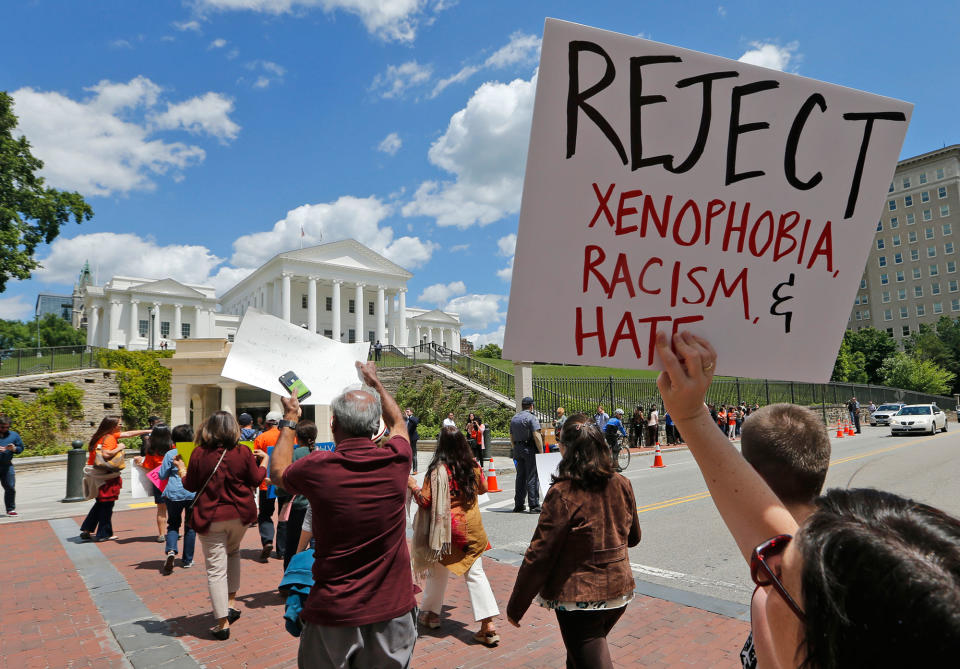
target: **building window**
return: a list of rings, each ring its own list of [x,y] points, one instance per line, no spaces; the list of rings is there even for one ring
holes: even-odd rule
[[[371,342],[375,341],[375,332],[373,331],[369,331],[368,334],[368,341],[372,341]]]
[[[348,343],[356,343],[356,333],[355,329],[349,329],[348,332]]]
[[[913,197],[910,195],[908,195],[904,197],[904,203],[905,207],[909,207],[913,206]]]
[[[925,315],[925,305],[921,304],[917,304],[919,305],[916,305],[916,313],[918,317],[921,317]]]
[[[947,196],[947,188],[945,187],[939,187],[938,190],[938,199],[945,199]]]
[[[921,172],[919,175],[919,184],[923,185],[927,183],[927,176],[925,172]]]
[[[951,311],[960,311],[960,299],[954,299],[952,300],[951,301]]]
[[[880,281],[881,285],[886,285],[889,283],[889,279],[887,274],[885,273],[880,275]]]
[[[181,323],[181,336],[183,339],[187,339],[190,337],[191,329],[190,323]]]
[[[323,335],[328,338],[332,339],[333,337],[333,331],[329,329],[325,329],[323,332]]]
[[[931,295],[939,295],[941,292],[941,284],[938,282],[931,282]]]
[[[922,275],[921,273],[921,269],[919,268],[913,268],[912,273],[913,279],[920,279]]]
[[[933,227],[927,227],[924,231],[925,235],[925,239],[934,239],[935,235]]]
[[[893,246],[900,246],[901,244],[901,237],[899,234],[895,234],[892,238],[892,242]]]
[[[929,271],[928,273],[930,277],[938,276],[939,274],[939,270],[938,265],[934,264],[933,264],[929,266]]]
[[[920,285],[915,285],[914,288],[914,296],[918,298],[922,298],[923,296],[923,287]]]
[[[863,313],[863,320],[869,320],[870,318],[870,313],[869,309],[865,309],[862,313]]]
[[[899,289],[898,290],[898,300],[903,301],[901,300],[906,300],[907,294],[907,292],[905,288],[901,288]]]
[[[888,321],[892,320],[892,311],[891,309],[887,309],[883,311],[884,315],[884,320]]]
[[[948,261],[946,264],[946,269],[947,273],[955,273],[956,271],[956,262],[954,261]]]
[[[326,297],[325,300],[325,310],[329,312],[332,311],[332,297]]]
[[[950,223],[946,223],[942,224],[942,233],[944,236],[948,236],[952,235],[952,224]]]
[[[889,291],[883,291],[881,295],[881,299],[883,303],[889,303],[891,300],[891,296]]]
[[[890,227],[893,228],[897,228],[899,225],[898,217],[891,217],[890,220]]]
[[[903,257],[902,253],[898,252],[894,254],[894,260],[895,264],[901,264],[903,261]]]
[[[906,214],[906,224],[909,225],[913,225],[915,222],[915,216],[913,213],[910,213]]]
[[[910,329],[909,325],[903,325],[902,328],[902,334],[905,338],[906,337],[910,335]]]
[[[893,192],[895,187],[893,182],[891,182],[889,187],[888,192]]]
[[[945,254],[952,254],[954,251],[954,246],[952,242],[947,242],[944,246],[944,250]]]
[[[859,305],[860,303],[860,297],[859,295],[855,298],[854,305]]]
[[[919,250],[917,249],[911,249],[910,252],[911,257],[911,261],[918,261],[919,259]]]
[[[908,242],[911,243],[916,243],[918,240],[918,236],[916,230],[912,230],[908,232]]]
[[[138,325],[138,331],[140,337],[146,337],[148,332],[149,323],[148,320],[139,320]]]
[[[348,313],[352,313],[351,314],[355,313],[355,300],[353,299],[349,299],[348,302]]]
[[[930,198],[929,191],[924,191],[920,193],[921,203],[926,203],[930,201]]]
[[[860,284],[860,289],[863,290],[867,288],[867,280],[862,278]]]
[[[861,298],[861,304],[868,304],[868,295],[862,295]]]
[[[372,315],[371,316],[375,315],[374,306],[375,306],[374,302],[370,301],[372,302],[368,302],[368,315]]]
[[[936,248],[937,247],[933,246],[927,248],[927,256],[928,258],[932,258],[936,257]]]
[[[170,328],[170,322],[166,321],[161,321],[160,327],[160,331],[161,337],[165,338],[169,338]]]
[[[957,292],[960,287],[960,283],[956,279],[948,280],[948,290],[951,292]]]
[[[922,212],[922,220],[927,221],[933,220],[932,219],[932,211],[929,209],[924,209]]]
[[[942,205],[940,208],[940,217],[945,217],[949,216],[950,211],[949,209],[949,205]]]
[[[900,319],[904,319],[908,318],[908,311],[907,307],[900,307],[899,311]]]
[[[904,190],[911,187],[911,181],[909,177],[903,177],[902,182]]]
[[[306,294],[302,294],[301,299],[301,308],[303,309],[307,309],[308,307],[308,297]]]
[[[888,207],[889,211],[896,211],[897,207],[896,200],[889,200],[888,203]]]
[[[876,240],[876,246],[878,250],[884,249],[885,247],[885,240],[882,238],[880,238]]]
[[[899,282],[903,282],[904,280],[904,272],[902,271],[897,271],[896,274],[896,281]]]
[[[939,180],[943,179],[945,176],[945,172],[943,168],[937,168],[936,171],[936,179]]]
[[[877,225],[877,232],[881,232],[883,229],[883,225],[882,221],[879,221]]]
[[[887,265],[887,261],[886,256],[879,256],[878,259],[878,263],[881,268],[886,266]]]
[[[894,337],[894,330],[891,326],[890,328],[886,328],[886,331],[889,337]]]
[[[861,311],[857,310],[856,312],[855,310],[855,319],[859,321],[862,320],[862,316]]]

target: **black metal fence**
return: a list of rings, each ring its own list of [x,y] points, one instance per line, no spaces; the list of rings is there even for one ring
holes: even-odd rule
[[[8,349],[0,350],[0,377],[18,376],[56,371],[62,371],[98,367],[97,354],[99,347],[84,346],[43,347],[28,349]]]

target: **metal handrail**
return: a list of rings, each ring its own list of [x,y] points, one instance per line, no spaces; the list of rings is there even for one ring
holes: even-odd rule
[[[10,349],[0,349],[0,377],[22,376],[32,374],[55,371],[66,371],[96,367],[99,366],[97,353],[101,347],[80,345],[70,346]]]

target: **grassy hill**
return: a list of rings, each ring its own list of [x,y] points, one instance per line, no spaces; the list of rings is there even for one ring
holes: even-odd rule
[[[656,370],[638,370],[607,367],[549,364],[534,364],[533,369],[533,377],[538,378],[598,378],[611,376],[622,379],[649,378],[655,379],[658,373]],[[514,373],[514,362],[507,360],[483,358],[474,358],[479,362],[488,364],[510,374]]]

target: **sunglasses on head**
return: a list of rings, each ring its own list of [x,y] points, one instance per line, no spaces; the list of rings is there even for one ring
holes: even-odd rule
[[[769,564],[769,560],[784,553],[793,536],[785,534],[776,536],[758,545],[753,551],[750,564],[751,578],[757,586],[763,586],[772,585],[800,620],[805,621],[804,612],[788,592]]]

